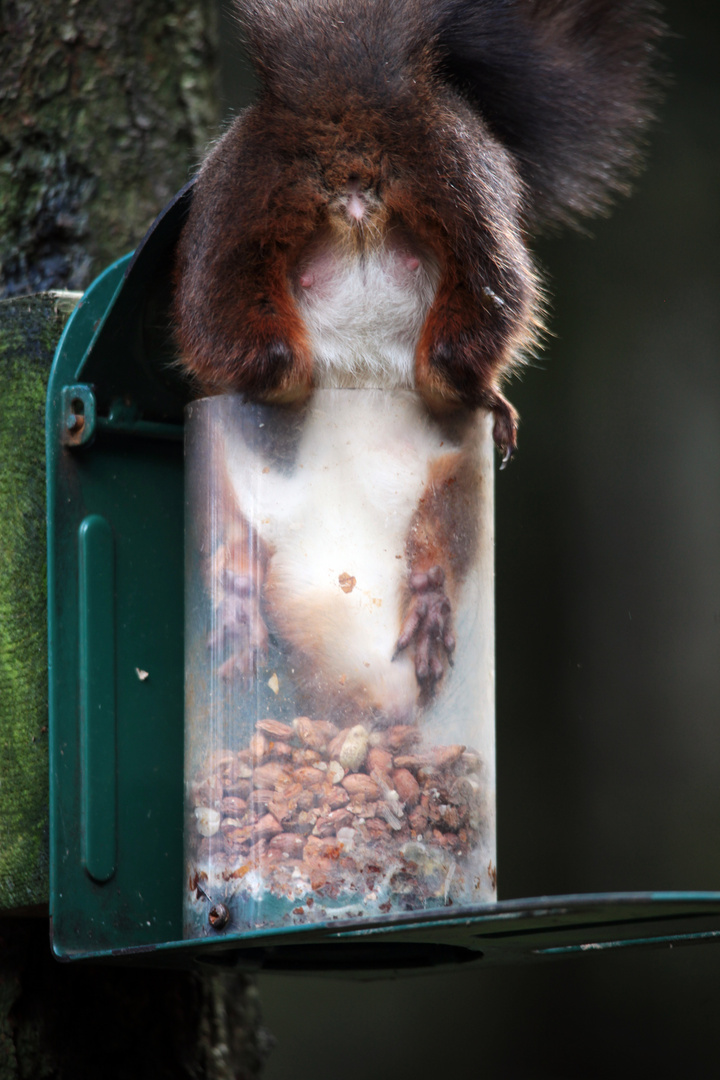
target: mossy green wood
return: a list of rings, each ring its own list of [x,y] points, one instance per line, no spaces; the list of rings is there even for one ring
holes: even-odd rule
[[[54,352],[65,323],[78,298],[77,294],[47,293],[0,302],[0,912],[31,908],[48,903],[47,656],[46,602],[45,471],[44,417],[47,382]]]

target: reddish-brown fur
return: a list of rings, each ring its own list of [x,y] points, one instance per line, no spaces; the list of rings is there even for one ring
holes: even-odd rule
[[[234,123],[206,160],[196,185],[191,215],[179,244],[174,311],[182,362],[203,393],[237,390],[257,399],[285,401],[306,395],[313,386],[313,358],[290,284],[306,246],[328,226],[336,194],[355,181],[383,204],[382,230],[399,225],[435,255],[442,278],[416,351],[416,384],[432,407],[481,406],[495,411],[495,441],[507,452],[515,446],[516,414],[500,392],[500,384],[536,340],[539,323],[539,289],[526,243],[528,224],[566,220],[603,207],[613,189],[621,190],[647,110],[649,45],[658,34],[651,0],[326,0],[321,4],[308,0],[236,0],[262,86],[258,102]]]
[[[419,501],[406,541],[406,559],[411,572],[426,573],[438,564],[443,565],[446,575],[446,590],[451,600],[456,598],[458,584],[463,580],[474,557],[476,548],[478,524],[472,511],[477,499],[478,470],[475,458],[466,451],[453,451],[437,459],[429,469],[426,488]]]
[[[259,100],[231,126],[203,163],[176,256],[174,316],[182,363],[202,393],[238,391],[251,400],[287,402],[308,397],[317,381],[310,332],[298,298],[312,283],[314,257],[335,268],[389,249],[398,266],[422,261],[435,290],[420,308],[423,325],[414,339],[414,384],[434,413],[481,407],[494,412],[494,440],[507,457],[516,447],[517,413],[500,392],[503,381],[535,344],[541,324],[541,293],[528,246],[531,233],[546,225],[574,223],[578,216],[604,210],[614,192],[623,191],[636,160],[638,136],[648,115],[651,45],[660,32],[650,0],[235,0],[261,84]],[[470,463],[460,454],[446,454],[435,466],[406,538],[405,594],[395,655],[411,649],[421,690],[430,697],[455,648],[450,614],[476,544],[460,511],[473,483]],[[265,646],[259,594],[280,636],[317,660],[315,686],[330,701],[350,693],[323,669],[322,602],[289,595],[274,581],[272,555],[255,538],[238,511],[214,572],[236,584],[226,606],[230,629],[241,622],[238,669],[245,675]],[[361,199],[362,223],[347,210],[349,197]],[[368,707],[363,686],[354,686],[359,709]],[[380,386],[406,386],[395,371]]]
[[[452,657],[455,645],[452,623],[452,611],[456,606],[461,585],[475,556],[478,526],[473,509],[477,502],[476,489],[479,481],[477,463],[467,449],[446,454],[436,460],[429,470],[427,483],[410,526],[406,542],[406,557],[409,570],[401,615],[398,652],[412,645],[414,649],[416,670],[426,698],[431,696]]]

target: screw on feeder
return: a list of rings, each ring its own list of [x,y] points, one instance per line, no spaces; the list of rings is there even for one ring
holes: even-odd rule
[[[215,902],[202,887],[199,882],[195,881],[195,887],[198,894],[210,902],[211,906],[208,915],[208,922],[211,928],[216,931],[220,931],[224,929],[230,921],[230,912],[228,907],[224,904],[219,902]]]
[[[227,907],[221,903],[214,903],[208,914],[208,921],[213,930],[219,931],[224,929],[230,921],[230,913]]]
[[[68,414],[66,420],[67,431],[71,434],[78,434],[83,430],[85,422],[84,411],[84,403],[79,399],[74,399],[71,403],[71,410]]]
[[[91,440],[95,426],[96,410],[94,394],[91,386],[82,383],[63,387],[62,392],[62,411],[63,423],[62,440],[66,445],[78,447],[87,443]]]

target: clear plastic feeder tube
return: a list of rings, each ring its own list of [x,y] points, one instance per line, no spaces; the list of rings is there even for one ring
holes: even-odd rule
[[[434,417],[414,391],[317,390],[302,407],[252,405],[232,395],[190,404],[186,419],[186,936],[284,926],[474,904],[495,899],[493,512],[493,452],[490,416],[467,412]]]

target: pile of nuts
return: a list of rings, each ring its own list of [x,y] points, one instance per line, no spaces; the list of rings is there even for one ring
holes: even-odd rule
[[[269,896],[285,900],[286,919],[294,924],[375,912],[403,911],[485,899],[494,887],[494,866],[479,869],[468,857],[475,852],[487,826],[480,756],[462,745],[422,746],[420,729],[406,724],[372,730],[362,725],[340,730],[329,721],[298,717],[290,724],[274,719],[260,719],[246,749],[213,753],[190,785],[190,869],[188,887],[197,909],[221,902],[234,912],[235,929],[243,920],[236,912],[253,902],[253,926],[265,925],[260,901]]]

